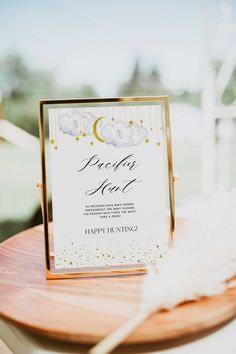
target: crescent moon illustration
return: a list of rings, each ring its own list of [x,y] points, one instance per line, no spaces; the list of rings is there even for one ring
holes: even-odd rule
[[[104,118],[106,116],[101,116],[99,117],[95,120],[95,121],[93,125],[93,134],[95,138],[99,141],[104,143],[105,142],[98,134],[97,130],[97,126],[100,120]]]

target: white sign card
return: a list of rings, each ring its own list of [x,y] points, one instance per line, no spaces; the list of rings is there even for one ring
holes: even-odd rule
[[[47,113],[49,133],[49,146],[50,180],[52,196],[54,265],[55,272],[80,272],[92,270],[124,268],[140,268],[146,264],[158,262],[167,252],[170,234],[169,213],[169,182],[168,157],[165,110],[161,101],[136,101],[131,99],[131,102],[81,102],[77,104],[55,104],[47,106]]]

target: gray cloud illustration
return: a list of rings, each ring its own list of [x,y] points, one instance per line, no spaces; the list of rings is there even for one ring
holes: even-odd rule
[[[133,125],[129,125],[121,120],[116,122],[107,124],[99,128],[99,136],[103,139],[106,144],[112,145],[115,147],[126,147],[135,146],[139,144],[144,140],[148,133],[146,129],[140,126],[136,123],[133,123]]]
[[[62,133],[67,134],[74,137],[82,135],[84,133],[87,135],[91,135],[93,131],[93,124],[96,119],[96,116],[89,112],[84,113],[83,116],[79,113],[78,112],[74,112],[72,113],[67,113],[60,116],[59,121],[59,126]],[[81,125],[80,121],[81,123],[82,121],[82,127]]]

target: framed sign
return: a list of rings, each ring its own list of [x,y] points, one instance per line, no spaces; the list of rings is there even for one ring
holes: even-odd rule
[[[167,251],[173,240],[174,222],[174,192],[168,96],[160,97],[135,97],[58,100],[45,100],[40,102],[40,132],[42,167],[42,208],[44,224],[47,278],[112,274],[133,273],[145,270],[145,265],[158,262]],[[53,231],[49,233],[49,197],[49,193],[52,200]]]

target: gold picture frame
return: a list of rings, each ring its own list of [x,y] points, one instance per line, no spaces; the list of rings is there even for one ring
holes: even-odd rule
[[[175,206],[174,183],[173,168],[171,139],[170,120],[168,96],[145,96],[141,97],[128,97],[106,98],[91,98],[73,99],[41,100],[39,103],[39,123],[40,141],[41,163],[42,180],[40,184],[41,204],[44,228],[45,248],[46,272],[46,278],[49,279],[65,278],[78,277],[101,276],[142,273],[145,272],[145,265],[142,264],[134,267],[130,266],[102,268],[97,269],[89,268],[85,269],[82,271],[75,270],[63,272],[54,269],[54,257],[52,235],[50,232],[49,221],[48,187],[47,180],[46,157],[46,145],[45,122],[45,110],[50,107],[55,106],[62,106],[85,104],[85,105],[98,104],[135,104],[143,104],[159,102],[163,105],[165,120],[165,133],[167,161],[168,194],[169,214],[169,247],[172,247],[173,243],[175,226]]]

